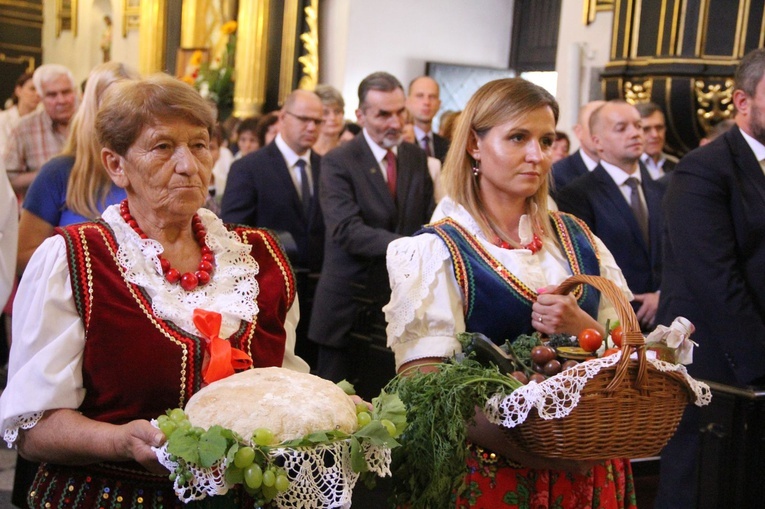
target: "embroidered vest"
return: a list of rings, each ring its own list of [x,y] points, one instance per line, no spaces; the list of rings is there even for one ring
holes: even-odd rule
[[[183,407],[190,396],[200,389],[202,382],[201,374],[205,342],[203,338],[184,331],[171,322],[163,320],[154,315],[148,295],[142,288],[124,280],[117,258],[118,246],[111,230],[104,221],[72,225],[56,231],[66,240],[68,261],[75,303],[85,329],[85,345],[82,370],[86,397],[79,410],[92,419],[119,424],[136,418],[151,419],[165,412],[167,408]],[[254,322],[242,322],[240,328],[229,339],[232,345],[250,354],[256,367],[281,366],[284,353],[286,334],[283,322],[295,296],[294,275],[285,255],[274,236],[265,230],[236,227],[235,232],[242,241],[252,246],[251,255],[258,261],[259,311]]]
[[[498,344],[503,344],[506,339],[513,340],[520,335],[534,332],[531,322],[532,306],[538,295],[535,289],[530,288],[508,270],[482,246],[474,236],[449,217],[425,227],[417,233],[432,233],[438,235],[445,243],[451,254],[455,276],[462,293],[466,330],[470,332],[481,332]],[[550,216],[553,229],[562,247],[572,274],[600,275],[599,258],[591,231],[580,220],[568,214],[551,211]],[[580,307],[592,316],[597,316],[599,292],[591,287],[580,286],[573,293]]]

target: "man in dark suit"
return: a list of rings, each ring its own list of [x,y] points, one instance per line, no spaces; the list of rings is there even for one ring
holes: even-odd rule
[[[449,145],[449,141],[432,130],[432,122],[441,105],[439,84],[432,78],[427,76],[421,76],[414,79],[410,84],[405,106],[414,119],[414,132],[417,144],[426,152],[428,156],[438,158],[443,164]]]
[[[590,134],[589,121],[592,112],[604,104],[604,101],[591,101],[583,106],[579,112],[577,124],[573,127],[573,131],[580,143],[580,147],[578,151],[553,164],[552,171],[553,185],[551,189],[552,195],[556,196],[562,189],[576,178],[593,170],[597,165],[599,158],[597,151]]]
[[[736,111],[735,126],[708,144],[689,153],[681,159],[670,180],[665,201],[666,220],[663,281],[658,318],[659,323],[668,324],[677,316],[687,317],[697,328],[691,339],[699,343],[688,371],[695,377],[736,386],[765,384],[765,234],[765,74],[765,49],[758,49],[744,57],[736,73],[733,100]],[[699,408],[689,405],[677,432],[662,452],[659,493],[655,508],[695,507],[697,503],[697,470],[699,447]]]
[[[670,173],[675,167],[677,163],[677,158],[668,154],[664,153],[664,149],[666,140],[666,121],[664,113],[658,105],[652,102],[646,102],[644,103],[638,103],[636,107],[641,115],[643,131],[645,142],[645,148],[644,153],[641,157],[641,161],[646,167],[651,177],[656,180]]]
[[[663,185],[651,179],[640,166],[639,159],[643,151],[643,135],[640,116],[635,107],[621,100],[612,100],[594,110],[590,119],[590,131],[600,159],[599,165],[592,171],[576,179],[560,192],[557,198],[559,209],[582,218],[610,250],[623,273],[634,296],[633,306],[642,327],[647,330],[653,327],[658,304],[661,275],[661,238],[663,222],[661,203],[665,189]]]
[[[288,96],[279,114],[280,134],[268,145],[234,162],[229,173],[221,207],[221,217],[226,222],[269,228],[278,234],[296,271],[298,296],[300,301],[301,320],[297,332],[296,350],[310,365],[315,365],[315,350],[307,340],[308,325],[315,282],[322,265],[324,234],[324,225],[317,193],[320,171],[320,157],[311,151],[311,146],[316,142],[322,121],[322,102],[315,93],[297,89]]]
[[[383,320],[381,309],[388,299],[390,291],[385,262],[387,246],[392,240],[412,234],[428,221],[434,208],[433,183],[428,172],[425,152],[413,145],[401,141],[405,103],[404,91],[399,81],[388,73],[378,72],[367,76],[359,86],[359,109],[355,112],[363,131],[353,139],[326,154],[322,162],[320,198],[327,230],[323,272],[317,289],[309,338],[320,345],[317,374],[330,380],[353,379],[351,350],[353,329],[362,321],[379,318]],[[395,375],[392,363],[390,376]]]

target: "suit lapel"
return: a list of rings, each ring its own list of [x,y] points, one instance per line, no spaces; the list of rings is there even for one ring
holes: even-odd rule
[[[726,135],[730,142],[735,162],[739,169],[740,177],[748,182],[747,186],[757,191],[761,199],[765,202],[765,175],[751,148],[744,138],[737,126],[734,126]]]
[[[276,184],[279,188],[284,189],[291,203],[294,210],[302,217],[304,217],[303,207],[286,163],[284,157],[273,141],[268,147],[272,162],[272,166],[275,170],[276,176],[278,180]]]
[[[610,204],[615,212],[622,217],[624,221],[628,224],[636,242],[645,247],[645,252],[648,253],[649,251],[642,234],[639,226],[630,206],[627,202],[618,186],[604,168],[600,164],[592,171],[600,184],[599,190],[603,200]]]
[[[376,159],[363,134],[361,132],[354,141],[358,142],[361,154],[360,163],[359,163],[363,177],[369,183],[369,187],[379,196],[380,202],[391,212],[395,212],[396,206],[392,196],[388,188],[379,163]],[[397,188],[401,187],[397,180]]]

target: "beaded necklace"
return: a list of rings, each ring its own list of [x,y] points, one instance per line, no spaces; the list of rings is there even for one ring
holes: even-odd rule
[[[192,230],[201,250],[201,259],[196,272],[188,272],[181,274],[179,270],[173,268],[168,260],[161,255],[158,255],[163,275],[168,282],[172,284],[180,283],[181,287],[187,291],[192,291],[198,287],[206,285],[210,280],[214,269],[215,257],[213,251],[206,245],[206,230],[198,214],[194,214],[192,221]],[[131,214],[129,208],[128,200],[124,199],[120,205],[120,214],[127,224],[138,234],[141,239],[149,238],[141,229]]]

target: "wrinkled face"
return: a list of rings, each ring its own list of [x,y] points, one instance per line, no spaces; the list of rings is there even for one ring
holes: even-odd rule
[[[42,84],[43,94],[42,101],[46,111],[53,121],[58,123],[67,124],[75,112],[76,106],[76,96],[75,91],[70,81],[67,76],[61,75],[54,79]]]
[[[598,151],[599,157],[607,162],[621,167],[632,166],[638,161],[644,150],[643,132],[640,115],[636,108],[626,103],[608,103],[599,111],[600,123],[592,133],[592,137]]]
[[[401,141],[405,110],[405,98],[402,89],[396,89],[391,91],[370,90],[367,94],[364,104],[356,111],[358,123],[367,130],[368,134],[377,144],[386,149],[398,145]]]
[[[495,126],[481,137],[476,137],[469,149],[470,155],[479,163],[480,173],[479,187],[482,199],[496,201],[525,199],[534,195],[547,177],[552,165],[552,146],[555,139],[555,119],[551,108],[545,106],[537,109],[528,114]]]
[[[183,120],[161,122],[144,128],[124,157],[119,157],[118,177],[113,177],[118,186],[126,188],[130,200],[131,210],[151,211],[155,214],[168,218],[191,217],[204,202],[207,196],[213,160],[209,147],[209,134],[206,128]]]
[[[19,106],[23,109],[27,109],[31,110],[37,107],[40,101],[40,97],[37,92],[34,86],[33,80],[30,77],[23,85],[15,87],[15,93],[18,98]]]
[[[428,77],[422,77],[413,82],[410,88],[409,94],[406,100],[406,106],[416,121],[425,124],[430,124],[432,120],[440,108],[441,102],[439,98],[439,87],[436,81]]]
[[[313,94],[299,94],[291,105],[284,107],[280,113],[280,126],[279,131],[287,144],[297,155],[302,155],[316,143],[323,121],[321,100]]]
[[[259,149],[259,142],[253,131],[243,131],[238,135],[237,142],[237,146],[239,147],[240,153],[244,156]]]
[[[657,111],[641,120],[645,144],[645,153],[652,157],[659,157],[663,150],[665,144],[666,134],[666,127],[665,118],[662,112]]]
[[[329,137],[337,137],[342,131],[344,127],[344,111],[339,105],[335,103],[323,104],[322,109],[322,113],[323,123],[321,129],[322,134]]]

